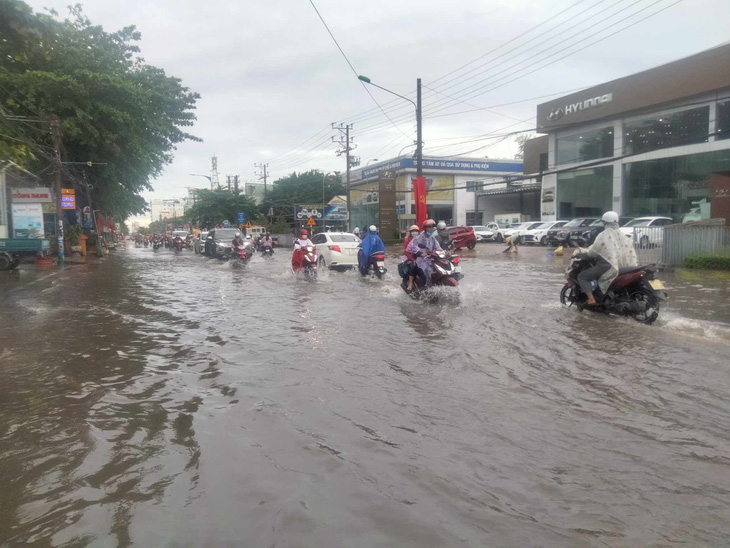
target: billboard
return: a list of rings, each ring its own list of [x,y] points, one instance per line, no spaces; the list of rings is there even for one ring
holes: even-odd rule
[[[12,205],[13,229],[13,237],[23,239],[38,239],[43,238],[44,234],[43,219],[43,211],[41,203],[21,203]]]

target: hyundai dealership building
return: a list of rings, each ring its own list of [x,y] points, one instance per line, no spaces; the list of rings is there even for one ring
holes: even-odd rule
[[[598,216],[608,210],[615,210],[625,216],[667,215],[679,223],[693,211],[698,218],[700,205],[704,217],[727,217],[730,213],[730,43],[624,78],[614,80],[537,106],[537,130],[545,135],[547,156],[541,162],[525,157],[525,172],[530,173],[529,165],[540,165],[542,180],[540,210],[542,220],[568,219],[580,216]]]

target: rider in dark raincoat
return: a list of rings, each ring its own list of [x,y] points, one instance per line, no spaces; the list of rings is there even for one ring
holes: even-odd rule
[[[368,230],[367,234],[358,246],[362,249],[358,254],[358,260],[360,271],[367,269],[369,257],[372,253],[379,252],[385,253],[385,245],[377,233],[377,228],[373,225],[371,225]]]

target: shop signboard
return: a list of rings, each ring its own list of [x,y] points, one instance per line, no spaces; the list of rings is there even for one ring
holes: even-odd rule
[[[75,189],[61,189],[61,205],[62,209],[76,209],[76,204]]]
[[[294,207],[294,212],[295,222],[303,221],[313,217],[316,220],[322,219],[324,213],[324,209],[321,204],[296,204]]]
[[[325,219],[328,221],[344,221],[348,220],[348,213],[346,204],[328,204],[325,210]]]
[[[32,203],[53,202],[53,198],[50,189],[45,187],[40,187],[36,188],[17,188],[12,190],[11,199],[13,203]]]
[[[380,225],[379,229],[382,236],[386,238],[398,237],[398,226],[396,208],[396,172],[393,170],[382,170],[379,175],[379,181]]]
[[[38,239],[43,238],[44,234],[43,221],[43,211],[41,203],[22,203],[18,204],[14,203],[12,206],[13,230],[13,237],[21,239]]]

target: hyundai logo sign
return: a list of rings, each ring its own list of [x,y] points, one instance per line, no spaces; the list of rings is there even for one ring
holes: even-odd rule
[[[565,113],[563,106],[550,111],[547,116],[547,119],[551,121],[556,121],[563,117]]]
[[[565,105],[565,106],[552,109],[545,117],[550,121],[555,121],[559,120],[565,116],[569,116],[573,114],[598,107],[613,102],[613,93],[609,93],[603,95]]]

